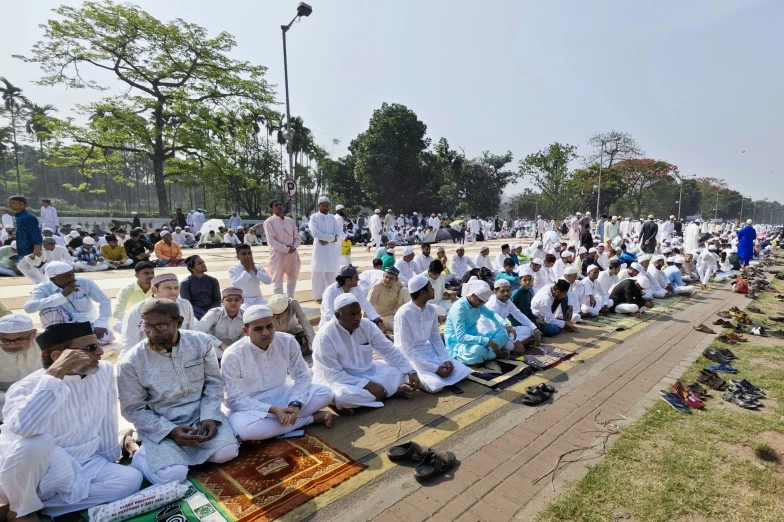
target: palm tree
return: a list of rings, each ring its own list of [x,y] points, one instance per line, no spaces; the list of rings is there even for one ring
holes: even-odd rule
[[[18,145],[16,135],[16,126],[15,122],[16,116],[21,110],[22,105],[28,103],[27,98],[22,93],[22,89],[15,86],[4,77],[0,77],[0,91],[6,110],[10,111],[12,120],[12,129],[14,150],[18,185],[18,190],[21,194],[21,182],[18,153]]]
[[[5,165],[9,150],[12,143],[12,130],[8,127],[0,128],[0,173],[3,179],[5,192],[8,194],[8,186],[5,169]]]
[[[50,136],[50,129],[47,123],[48,113],[57,110],[53,105],[47,104],[42,106],[28,101],[25,105],[29,113],[29,118],[26,123],[26,132],[35,136],[39,144],[41,160],[41,172],[44,196],[48,198],[46,175],[44,161],[44,155],[43,144]]]

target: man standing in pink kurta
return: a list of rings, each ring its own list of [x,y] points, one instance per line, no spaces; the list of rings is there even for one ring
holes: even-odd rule
[[[264,229],[270,251],[269,271],[273,281],[273,294],[283,294],[283,281],[285,276],[287,283],[287,296],[293,299],[301,264],[300,258],[297,249],[301,243],[301,238],[297,230],[296,223],[290,218],[285,216],[283,204],[278,200],[271,200],[270,205],[271,215],[263,224]]]

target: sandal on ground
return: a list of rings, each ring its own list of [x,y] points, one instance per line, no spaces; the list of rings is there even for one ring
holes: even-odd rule
[[[434,477],[447,471],[453,467],[456,461],[455,455],[450,452],[442,452],[430,450],[414,471],[415,478],[419,481],[424,481]]]
[[[761,405],[759,401],[745,398],[742,394],[737,392],[738,391],[727,390],[723,397],[725,401],[729,402],[746,409],[756,409]]]
[[[741,342],[747,342],[748,340],[745,336],[737,334],[738,333],[730,333],[726,334],[728,338],[734,341]]]
[[[409,441],[409,442],[389,448],[386,453],[390,461],[398,461],[411,460],[419,462],[430,452],[429,447],[421,446],[413,441]]]
[[[702,369],[696,378],[697,381],[705,385],[714,390],[719,391],[724,391],[728,386],[726,382],[716,373],[710,370]]]
[[[759,313],[759,314],[763,313],[757,306],[753,305],[749,305],[746,309],[747,311],[755,313]]]
[[[721,311],[716,314],[716,315],[721,318],[725,319],[729,319],[732,317],[729,312],[725,311]]]
[[[710,360],[720,364],[725,364],[730,362],[731,360],[718,352],[716,349],[710,348],[706,348],[703,352],[703,356]]]
[[[715,325],[720,326],[728,324],[731,324],[731,322],[721,318],[719,319],[718,319],[711,324]]]
[[[721,355],[730,360],[735,360],[739,358],[733,353],[733,352],[728,349],[722,348],[723,349],[718,349],[717,352]]]
[[[751,334],[763,337],[767,337],[769,336],[766,329],[762,326],[753,327],[750,331]]]
[[[767,317],[771,320],[775,322],[784,323],[784,317],[780,316],[776,316],[774,317]]]
[[[713,334],[717,333],[703,324],[698,325],[700,326],[694,326],[693,328],[697,331],[703,333],[709,334]]]
[[[673,386],[673,392],[677,394],[682,400],[686,405],[692,408],[702,409],[705,406],[701,399],[694,394],[680,381],[676,381],[676,382]]]
[[[708,365],[707,369],[712,371],[733,374],[737,373],[737,369],[727,364],[717,364],[713,365]]]
[[[733,386],[739,387],[746,393],[752,395],[757,395],[761,397],[766,395],[764,391],[746,379],[741,380],[732,380],[730,381]]]
[[[704,387],[697,383],[694,383],[687,386],[687,387],[692,394],[701,399],[705,399],[709,395],[707,391]]]
[[[723,334],[717,337],[716,340],[726,344],[732,345],[736,345],[739,343],[736,341],[734,341],[728,338],[727,335]]]
[[[680,396],[674,393],[664,390],[660,390],[661,395],[662,399],[674,409],[682,413],[691,413],[691,411],[687,404],[684,402]]]
[[[530,406],[534,406],[538,405],[547,400],[551,397],[551,392],[544,391],[537,387],[526,395],[520,398],[520,403]]]

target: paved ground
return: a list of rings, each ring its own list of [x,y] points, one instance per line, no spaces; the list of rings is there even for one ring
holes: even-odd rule
[[[749,302],[738,294],[733,294],[726,288],[685,300],[672,314],[665,315],[626,336],[621,332],[608,341],[614,345],[591,358],[587,350],[580,352],[589,360],[564,372],[557,367],[540,375],[554,383],[559,391],[554,402],[544,407],[532,408],[513,402],[514,393],[500,393],[495,398],[508,399],[503,406],[492,411],[473,404],[450,415],[455,424],[437,449],[455,452],[461,463],[455,471],[432,484],[421,486],[413,478],[413,466],[384,464],[385,471],[350,492],[348,482],[284,517],[287,521],[300,519],[353,521],[368,520],[390,521],[453,520],[480,521],[529,520],[565,481],[579,478],[597,452],[592,450],[583,454],[582,450],[600,442],[604,433],[599,424],[615,418],[617,426],[635,420],[652,401],[658,400],[658,390],[675,380],[712,339],[693,330],[693,326],[709,319],[718,311],[734,305],[742,307]],[[533,484],[555,466],[559,456],[572,450],[565,460],[589,459],[559,470],[552,488],[549,476]],[[479,422],[469,422],[459,416],[478,407]],[[426,429],[412,437],[423,445],[429,443]],[[371,458],[371,469],[356,477],[358,483],[363,474],[374,472]],[[378,460],[384,462],[383,452],[379,452]],[[526,385],[537,382],[528,378]]]

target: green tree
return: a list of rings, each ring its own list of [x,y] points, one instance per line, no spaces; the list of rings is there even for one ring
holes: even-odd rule
[[[573,174],[573,181],[575,185],[576,198],[581,208],[591,209],[595,206],[598,195],[599,175],[599,163],[594,163],[585,168],[575,170]],[[601,176],[601,195],[599,213],[610,213],[610,206],[626,194],[628,188],[623,176],[617,169],[604,167]]]
[[[12,123],[11,127],[12,131],[17,180],[17,186],[20,193],[22,192],[22,185],[19,162],[18,143],[16,132],[16,120],[21,114],[22,107],[29,101],[23,94],[22,89],[14,85],[4,77],[0,77],[0,95],[3,100],[3,104],[6,110],[10,112]]]
[[[44,159],[44,142],[51,138],[51,131],[49,123],[50,120],[49,113],[58,110],[52,105],[48,104],[44,105],[40,105],[27,101],[26,106],[28,113],[28,119],[25,126],[27,134],[34,135],[39,145],[40,155],[41,177],[43,188],[43,193],[48,195],[48,191]]]
[[[9,127],[0,127],[0,172],[5,173],[5,166],[9,156],[9,151],[12,146],[13,148],[13,130]],[[5,196],[9,195],[8,183],[4,174],[3,176]]]
[[[528,178],[531,183],[540,191],[539,204],[540,213],[549,219],[563,219],[568,212],[573,211],[574,197],[577,191],[569,165],[576,157],[574,146],[555,142],[547,148],[528,156],[519,162],[519,170],[521,175]]]
[[[418,209],[424,195],[421,156],[429,145],[429,141],[425,136],[427,128],[414,112],[403,105],[384,103],[371,117],[368,129],[351,142],[349,150],[355,157],[355,176],[368,200],[376,204],[407,213]]]
[[[101,77],[112,76],[127,86],[126,95],[108,98],[81,108],[85,115],[103,114],[83,128],[69,122],[58,127],[60,135],[73,141],[102,149],[144,154],[152,161],[159,216],[168,216],[169,204],[165,180],[165,163],[175,157],[186,157],[206,147],[203,123],[228,101],[263,107],[274,100],[264,77],[266,68],[231,58],[229,54],[236,44],[234,37],[224,31],[211,38],[205,29],[178,19],[168,23],[161,22],[136,6],[129,4],[116,4],[107,0],[99,2],[88,1],[78,8],[62,6],[54,10],[62,19],[48,21],[44,28],[44,39],[34,46],[31,56],[18,58],[41,65],[44,75],[39,83],[43,85],[63,84],[72,88],[110,89],[89,77],[92,72]]]
[[[644,209],[654,211],[658,208],[661,213],[660,199],[666,187],[670,196],[671,189],[670,185],[675,185],[674,176],[677,172],[676,166],[664,161],[645,158],[643,159],[632,159],[621,161],[614,166],[626,182],[627,189],[625,199],[628,207],[633,213],[634,217],[642,216]],[[672,204],[666,201],[664,209],[670,209]],[[668,197],[667,199],[673,200],[676,198]]]
[[[441,195],[447,200],[460,202],[459,210],[467,214],[484,216],[485,217],[497,214],[500,206],[502,192],[508,184],[518,177],[518,173],[503,169],[514,159],[510,151],[503,155],[492,154],[488,151],[484,151],[481,157],[467,161],[462,161],[458,169],[450,169],[451,179],[445,182],[444,187],[451,187],[449,192],[442,191]]]
[[[344,157],[334,160],[327,158],[322,163],[325,181],[330,198],[336,203],[342,203],[348,210],[352,214],[356,214],[362,206],[370,205],[354,175],[355,163],[355,157],[350,154]]]

